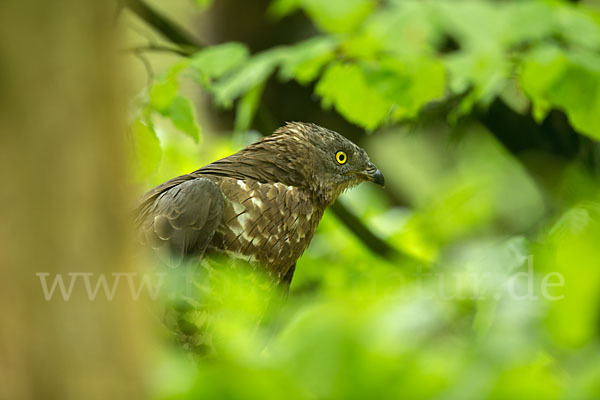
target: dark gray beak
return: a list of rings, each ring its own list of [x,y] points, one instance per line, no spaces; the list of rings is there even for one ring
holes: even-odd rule
[[[372,163],[369,163],[367,170],[365,171],[365,175],[369,181],[370,181],[379,185],[383,187],[385,184],[385,180],[383,175],[379,169]]]

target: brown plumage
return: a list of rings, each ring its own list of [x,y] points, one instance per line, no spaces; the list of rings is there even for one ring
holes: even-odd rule
[[[366,152],[339,134],[311,123],[288,123],[270,136],[265,137],[230,156],[207,165],[189,174],[174,178],[154,188],[144,195],[138,208],[137,219],[142,241],[160,252],[168,252],[171,264],[178,264],[183,258],[209,256],[215,253],[225,254],[265,268],[276,282],[289,285],[297,260],[308,246],[325,209],[345,190],[364,181],[370,181],[383,185],[383,175],[369,160]]]

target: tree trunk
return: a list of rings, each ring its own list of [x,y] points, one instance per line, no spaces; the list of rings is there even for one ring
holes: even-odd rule
[[[132,399],[145,397],[141,374],[142,354],[148,343],[142,304],[133,301],[123,282],[110,302],[102,289],[92,301],[85,290],[83,276],[77,276],[70,299],[64,301],[58,287],[50,300],[46,300],[41,282],[46,278],[49,288],[57,274],[61,274],[67,287],[74,273],[91,273],[92,289],[101,273],[113,283],[113,272],[135,272],[128,210],[130,206],[126,184],[127,170],[123,129],[125,104],[120,98],[119,67],[115,49],[114,6],[111,2],[92,0],[2,0],[0,4],[0,313],[0,399]]]

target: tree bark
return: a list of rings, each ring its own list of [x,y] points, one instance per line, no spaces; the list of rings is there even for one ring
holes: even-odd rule
[[[113,25],[115,6],[111,2],[92,0],[5,0],[0,2],[0,313],[0,399],[132,399],[145,397],[142,372],[144,348],[148,342],[142,304],[132,300],[124,281],[111,302],[101,288],[93,301],[88,297],[81,276],[77,278],[70,300],[64,300],[57,289],[50,301],[44,296],[39,273],[47,273],[48,287],[57,274],[62,274],[66,285],[71,280],[69,273],[92,273],[92,287],[103,273],[111,284],[114,272],[136,272],[128,216],[129,200],[126,186],[127,170],[123,126],[125,105],[119,95],[121,85]]]

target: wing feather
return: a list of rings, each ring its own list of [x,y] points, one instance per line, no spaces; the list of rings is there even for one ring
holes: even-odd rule
[[[210,179],[188,175],[176,178],[152,190],[145,195],[138,209],[137,222],[142,233],[141,241],[155,249],[163,259],[166,250],[169,255],[166,260],[171,265],[178,265],[184,257],[201,256],[210,242],[218,225],[222,220],[224,204],[223,194],[217,185]]]

